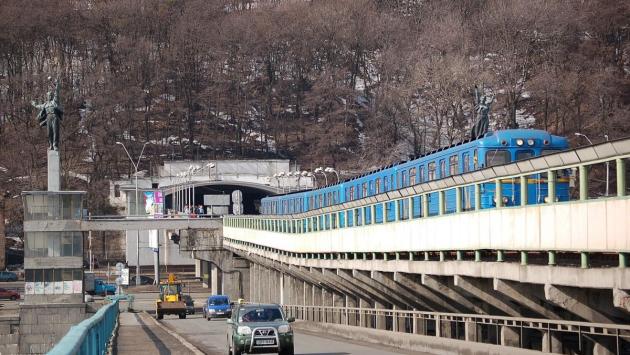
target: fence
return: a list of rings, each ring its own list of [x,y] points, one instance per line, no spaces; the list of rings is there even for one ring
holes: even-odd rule
[[[593,323],[585,322],[470,314],[461,314],[404,310],[321,306],[283,305],[288,316],[307,321],[386,330],[397,332],[439,337],[531,349],[552,352],[553,341],[560,342],[568,347],[573,347],[579,351],[584,351],[586,344],[602,344],[614,354],[630,354],[630,325]]]
[[[119,302],[117,298],[111,303],[106,305],[101,308],[91,317],[72,327],[64,337],[57,343],[55,347],[48,352],[49,355],[101,354],[105,354],[107,351],[108,344],[112,336],[118,318],[119,310]]]

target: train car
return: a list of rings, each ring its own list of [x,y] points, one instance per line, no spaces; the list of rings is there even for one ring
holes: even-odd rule
[[[466,141],[431,152],[411,160],[391,165],[338,183],[315,189],[294,193],[263,198],[261,202],[261,213],[267,215],[282,215],[306,212],[395,190],[422,183],[493,166],[506,164],[567,149],[569,145],[567,139],[541,130],[515,129],[490,132],[478,139]],[[536,174],[528,177],[527,200],[528,204],[544,203],[547,196],[546,174]],[[395,202],[391,201],[381,205],[377,205],[374,212],[367,210],[365,216],[366,221],[360,221],[363,216],[358,215],[353,219],[348,219],[347,223],[370,223],[373,218],[378,224],[384,220],[390,221],[395,220]],[[520,206],[520,179],[503,179],[502,184],[502,202],[504,206]],[[481,209],[496,207],[495,193],[496,183],[486,183],[481,185]],[[398,201],[403,219],[422,216],[420,197],[414,197],[413,210],[409,210],[409,200]],[[569,197],[568,180],[561,171],[556,188],[556,197],[558,201],[567,201]],[[468,186],[463,189],[462,198],[462,206],[464,210],[472,210],[475,205],[474,186]],[[447,214],[455,210],[455,190],[448,190],[445,194],[445,206]],[[429,215],[438,215],[438,192],[428,194]],[[345,225],[346,220],[338,220],[341,226]]]

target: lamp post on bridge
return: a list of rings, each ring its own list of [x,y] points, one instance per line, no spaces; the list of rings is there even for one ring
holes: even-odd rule
[[[150,143],[149,142],[145,142],[142,148],[140,155],[139,155],[137,163],[135,163],[125,146],[122,142],[117,141],[116,144],[121,145],[128,156],[135,170],[135,210],[136,216],[139,216],[138,207],[139,203],[138,198],[138,167],[140,163],[145,147]],[[141,285],[140,278],[140,264],[139,241],[139,230],[137,230],[136,253],[137,258],[136,273],[136,286]]]

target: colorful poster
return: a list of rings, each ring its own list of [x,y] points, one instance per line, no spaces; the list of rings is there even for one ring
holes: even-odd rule
[[[73,292],[73,281],[63,281],[63,294],[72,294]]]
[[[33,295],[34,293],[34,282],[25,282],[25,294],[29,295]]]
[[[145,213],[148,214],[153,214],[155,196],[153,191],[146,191],[143,193],[144,197],[144,203]]]
[[[81,294],[82,292],[83,281],[81,280],[73,280],[73,293],[76,294]]]
[[[50,295],[54,293],[54,289],[53,284],[52,282],[44,282],[44,294],[49,295]]]
[[[63,282],[59,281],[53,283],[53,293],[56,294],[63,294]]]
[[[44,293],[44,286],[43,282],[35,282],[34,285],[34,294],[39,295],[45,294]]]
[[[162,191],[155,191],[155,195],[154,203],[159,204],[165,203],[164,202],[164,200]]]

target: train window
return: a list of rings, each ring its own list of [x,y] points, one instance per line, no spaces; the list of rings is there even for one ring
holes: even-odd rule
[[[425,179],[425,175],[424,174],[425,170],[424,166],[421,166],[419,172],[420,170],[420,172],[419,182],[423,183]]]
[[[411,185],[415,185],[416,183],[416,168],[414,167],[409,170],[409,184]]]
[[[517,151],[516,156],[516,160],[521,160],[528,159],[532,157],[533,157],[533,152],[530,150],[524,150],[520,151]]]
[[[370,195],[373,195],[374,193],[374,181],[370,181],[369,183],[369,187],[368,190]]]
[[[354,186],[351,186],[349,190],[349,201],[355,200],[354,199]]]
[[[430,162],[428,165],[428,181],[435,180],[436,176],[435,175],[436,167],[436,163],[434,162]]]
[[[476,148],[473,152],[473,165],[474,163],[473,169],[476,170],[478,169],[478,152]]]
[[[470,161],[469,155],[468,153],[464,153],[463,156],[463,172],[467,172],[470,171]]]
[[[320,194],[319,197],[319,206],[320,208],[323,207],[323,194]]]
[[[407,173],[406,171],[402,171],[401,176],[401,187],[403,187],[407,186]]]
[[[367,182],[364,182],[362,185],[362,196],[360,197],[366,197],[368,192],[368,186]]]
[[[447,176],[446,173],[446,165],[444,160],[441,160],[440,163],[440,178],[443,178]]]
[[[332,205],[333,194],[334,193],[330,192],[328,194],[328,199],[327,204],[328,206]]]
[[[488,167],[505,164],[509,162],[510,162],[510,152],[505,150],[491,150],[486,152],[486,167]]]
[[[387,192],[389,188],[389,183],[388,178],[386,175],[383,179],[384,185],[384,187],[383,191],[386,192]]]
[[[375,184],[375,193],[378,194],[380,193],[381,187],[381,179],[379,178],[377,178]]]
[[[459,159],[458,155],[453,155],[449,157],[449,175],[455,175],[459,173],[458,164],[459,166]]]

